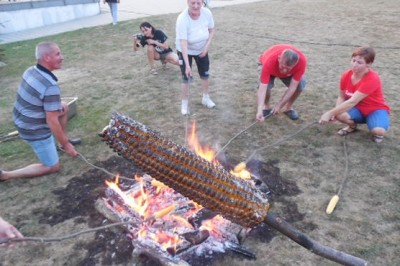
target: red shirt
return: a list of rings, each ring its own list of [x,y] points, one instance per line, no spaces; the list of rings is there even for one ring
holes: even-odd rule
[[[260,82],[264,84],[268,84],[271,75],[280,78],[284,78],[292,76],[294,80],[299,81],[304,74],[306,69],[307,60],[304,54],[299,50],[292,45],[284,44],[278,44],[280,45],[275,45],[271,47],[262,54],[259,58],[259,62],[263,65],[261,73]],[[285,49],[290,49],[298,53],[299,57],[299,61],[288,73],[284,74],[280,73],[279,68],[278,58],[282,53]]]
[[[353,94],[357,91],[368,95],[355,106],[364,116],[368,115],[372,112],[378,110],[386,110],[390,113],[390,109],[386,103],[383,94],[381,80],[377,72],[370,70],[360,81],[353,85],[351,78],[353,73],[353,70],[347,70],[342,76],[340,82],[340,90],[343,91],[346,100],[352,97]]]

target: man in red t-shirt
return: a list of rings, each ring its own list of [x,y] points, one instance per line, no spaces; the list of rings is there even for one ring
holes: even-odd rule
[[[262,54],[259,58],[260,82],[257,95],[257,113],[256,118],[259,122],[263,121],[265,116],[271,113],[273,114],[277,114],[282,111],[292,120],[297,120],[299,117],[297,112],[292,107],[294,102],[305,88],[306,82],[303,76],[306,69],[307,60],[304,54],[294,46],[286,44],[279,44],[271,47]],[[269,101],[270,101],[271,91],[274,85],[274,81],[276,77],[280,78],[283,83],[288,87],[280,101],[271,109]]]

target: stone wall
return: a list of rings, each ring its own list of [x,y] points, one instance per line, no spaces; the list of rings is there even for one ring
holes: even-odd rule
[[[76,19],[84,17],[96,15],[100,13],[100,9],[99,0],[42,0],[44,1],[6,2],[0,1],[0,34],[15,32],[44,26]]]

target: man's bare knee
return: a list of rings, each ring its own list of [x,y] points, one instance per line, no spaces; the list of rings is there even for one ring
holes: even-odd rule
[[[61,168],[61,167],[60,163],[57,163],[56,165],[49,167],[48,168],[48,173],[53,173],[58,172]]]

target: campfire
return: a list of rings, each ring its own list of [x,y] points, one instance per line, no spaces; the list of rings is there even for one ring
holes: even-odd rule
[[[267,194],[257,187],[255,182],[243,179],[229,172],[221,166],[207,160],[195,153],[165,137],[156,131],[127,116],[116,113],[112,115],[109,125],[105,127],[101,135],[102,139],[116,152],[159,181],[174,190],[171,194],[178,193],[184,196],[180,199],[174,197],[166,199],[169,203],[158,207],[145,216],[141,208],[133,205],[133,209],[118,197],[125,198],[113,190],[110,194],[120,197],[109,196],[115,203],[108,201],[109,205],[123,213],[129,213],[121,219],[136,219],[133,224],[137,227],[129,230],[135,249],[152,255],[161,253],[166,256],[159,256],[159,263],[165,258],[165,266],[175,261],[184,250],[197,252],[204,251],[206,246],[210,252],[218,249],[222,252],[232,246],[244,254],[252,254],[240,248],[236,231],[229,227],[234,226],[239,233],[244,228],[253,228],[264,223],[277,230],[310,251],[330,260],[347,265],[367,265],[366,261],[348,254],[320,244],[298,230],[288,223],[284,219],[269,211],[269,204]],[[145,200],[137,200],[147,204],[157,193],[150,197],[147,191],[158,190],[151,187],[146,189],[146,184],[151,184],[153,179],[144,177],[145,182],[133,188],[132,202],[136,202],[137,195],[142,195],[146,192]],[[203,220],[190,217],[204,217],[201,213],[202,209],[196,212],[197,205],[183,198],[185,197],[205,207],[209,222],[209,227],[203,224]],[[180,217],[191,226],[185,228],[170,217],[174,215]],[[189,211],[189,216],[179,215],[180,210]],[[163,246],[158,242],[152,242],[147,239],[162,239]],[[187,236],[192,235],[201,241],[191,241]],[[161,224],[168,224],[162,233],[159,229]],[[222,215],[226,220],[215,217],[216,213]],[[225,232],[235,232],[231,235]],[[193,219],[201,222],[194,223]],[[137,215],[135,209],[140,210]],[[214,239],[219,239],[216,241],[208,242]],[[185,261],[181,259],[180,264]],[[210,254],[206,252],[200,254]]]
[[[241,241],[250,229],[234,223],[192,201],[149,175],[145,174],[141,176],[135,176],[134,183],[128,186],[122,183],[118,175],[114,181],[106,181],[105,197],[100,204],[104,207],[99,210],[109,210],[118,221],[132,221],[126,229],[127,235],[132,241],[137,256],[145,256],[162,264],[166,265],[170,263],[185,263],[192,258],[205,257],[211,258],[215,254],[220,254],[232,251],[250,258],[255,258],[255,254],[241,246]],[[200,144],[196,132],[196,126],[194,121],[189,139],[189,149],[202,158],[215,164],[221,165],[214,157],[215,153],[211,148]],[[245,169],[238,173],[231,173],[249,180],[245,182],[252,182],[250,172]]]

